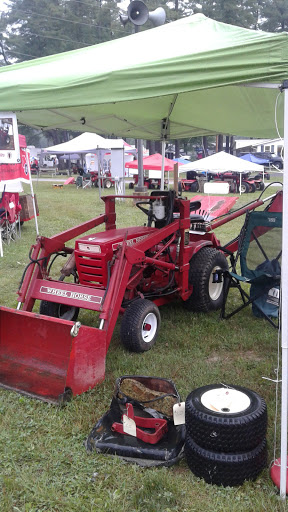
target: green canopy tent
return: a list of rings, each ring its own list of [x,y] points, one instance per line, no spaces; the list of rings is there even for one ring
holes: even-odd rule
[[[171,139],[219,133],[268,138],[278,136],[274,121],[274,110],[278,91],[242,86],[247,83],[272,81],[277,83],[288,77],[288,37],[286,33],[274,34],[250,30],[217,22],[198,14],[166,25],[94,46],[30,61],[0,69],[0,100],[1,110],[16,110],[19,122],[42,128],[60,128],[147,139]],[[283,106],[281,96],[276,107],[279,129],[283,132]]]
[[[0,69],[0,103],[2,111],[16,111],[19,122],[41,128],[61,128],[80,131],[87,131],[123,137],[166,140],[217,133],[264,138],[275,138],[284,133],[284,171],[288,165],[288,82],[284,82],[284,95],[279,90],[279,85],[288,79],[288,34],[254,31],[217,22],[198,14],[169,24],[122,38],[79,50],[34,60]],[[283,499],[286,495],[288,348],[288,241],[288,183],[284,172],[282,282],[282,402],[281,425],[281,471],[280,494]]]

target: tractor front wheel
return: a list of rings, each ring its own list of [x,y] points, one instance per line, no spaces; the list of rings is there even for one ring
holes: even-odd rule
[[[79,312],[79,308],[74,306],[70,306],[42,300],[40,303],[40,307],[39,310],[40,314],[53,317],[71,321],[76,321],[78,317]]]
[[[154,344],[155,344],[161,322],[159,309],[153,302],[145,299],[139,299],[132,303],[127,308],[122,318],[120,334],[121,340],[125,348],[133,352],[142,352],[150,350]]]
[[[190,261],[189,281],[193,288],[192,295],[184,302],[184,306],[188,311],[203,312],[213,311],[221,308],[223,297],[223,272],[229,268],[226,259],[223,253],[216,249],[211,247],[204,247],[193,256]]]
[[[108,179],[107,178],[104,182],[104,188],[110,189],[112,186],[112,182]]]

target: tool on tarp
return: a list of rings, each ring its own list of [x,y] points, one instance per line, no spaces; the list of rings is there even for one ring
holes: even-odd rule
[[[134,415],[134,411],[132,403],[126,403],[126,415],[129,420],[133,420],[136,426],[135,433],[136,433],[136,437],[144,442],[152,444],[156,444],[165,434],[168,431],[167,420],[158,418],[145,418]],[[114,422],[111,427],[111,430],[121,434],[134,435],[130,433],[127,428],[127,432],[123,423]],[[138,427],[149,429],[154,429],[154,433],[147,432]],[[122,422],[125,422],[125,414],[122,417]]]

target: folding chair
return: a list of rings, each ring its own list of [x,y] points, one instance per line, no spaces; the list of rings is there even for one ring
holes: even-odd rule
[[[19,194],[5,192],[2,195],[2,199],[0,205],[0,219],[1,237],[4,243],[8,244],[12,241],[21,236],[20,225],[20,212],[21,208],[19,204]]]
[[[92,178],[90,173],[84,173],[83,178],[83,189],[87,188],[91,188],[92,186]]]
[[[279,298],[280,294],[281,263],[282,245],[282,212],[256,211],[252,211],[247,214],[239,239],[236,257],[230,253],[231,269],[224,272],[224,293],[221,317],[227,319],[231,317],[243,309],[251,304],[254,316],[266,318],[273,327],[278,327]],[[232,311],[227,312],[228,296],[231,288],[236,288],[240,293],[243,304]],[[245,284],[250,284],[250,294],[245,289]],[[240,273],[236,271],[240,261]],[[277,321],[272,320],[273,316]]]

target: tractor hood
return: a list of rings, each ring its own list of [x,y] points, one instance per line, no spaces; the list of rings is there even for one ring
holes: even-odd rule
[[[75,249],[81,253],[100,254],[111,252],[111,257],[118,247],[122,245],[124,238],[127,242],[127,245],[132,245],[143,240],[150,234],[156,230],[156,228],[148,227],[141,227],[137,226],[135,227],[123,228],[110,230],[85,236],[77,240]]]

